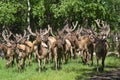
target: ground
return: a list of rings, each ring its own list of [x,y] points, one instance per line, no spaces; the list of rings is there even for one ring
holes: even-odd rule
[[[116,56],[107,56],[105,63],[105,68],[104,72],[96,72],[96,60],[94,57],[94,64],[93,66],[87,65],[82,64],[81,58],[79,58],[75,60],[70,60],[69,59],[68,64],[63,64],[59,70],[57,71],[56,72],[53,68],[53,63],[49,65],[48,63],[46,66],[46,70],[43,70],[43,71],[39,73],[37,69],[38,65],[36,62],[33,62],[31,66],[27,66],[25,70],[23,72],[19,73],[16,64],[13,68],[11,67],[7,69],[6,70],[5,64],[5,60],[0,60],[0,80],[120,80],[120,58],[119,58]]]
[[[87,80],[120,80],[120,68],[116,68],[118,69],[114,69],[106,72],[102,74],[96,75],[94,76],[91,72],[91,78]]]

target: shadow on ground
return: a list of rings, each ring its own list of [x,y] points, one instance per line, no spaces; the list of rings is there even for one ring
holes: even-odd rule
[[[91,75],[90,79],[87,80],[120,80],[120,67],[119,69],[115,69],[110,71],[105,71],[107,72],[96,75]]]
[[[84,73],[81,75],[87,75],[85,76],[89,75],[91,77],[87,78],[83,78],[83,76],[78,76],[77,75],[76,80],[84,80],[82,79],[89,80],[120,80],[120,68],[115,68],[117,69],[114,69],[110,71],[105,71],[100,73],[93,71]]]

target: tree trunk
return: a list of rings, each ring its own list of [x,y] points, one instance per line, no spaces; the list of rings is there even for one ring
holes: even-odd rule
[[[27,10],[27,21],[28,25],[26,26],[30,27],[30,11],[31,9],[30,4],[30,0],[27,0],[28,9]]]

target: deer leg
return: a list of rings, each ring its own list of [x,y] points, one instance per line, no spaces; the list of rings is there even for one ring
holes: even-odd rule
[[[31,65],[32,59],[32,54],[30,53],[28,57],[29,61],[29,65]]]
[[[86,55],[85,59],[85,63],[87,63],[89,58],[89,54],[87,49],[85,52],[86,53],[85,57]]]
[[[65,51],[65,62],[67,65],[68,61],[68,51]]]
[[[57,58],[58,64],[59,69],[62,62],[62,53],[60,49],[58,52],[58,60]]]
[[[45,69],[46,61],[46,56],[44,59],[44,64],[43,68]]]
[[[65,55],[64,53],[65,57],[65,64],[67,64],[68,60],[68,48],[66,44],[65,47]]]
[[[54,50],[54,61],[55,69],[56,71],[58,66],[57,65],[57,51],[55,47]]]
[[[14,65],[14,59],[12,55],[11,57],[11,62],[12,68]]]
[[[52,52],[50,50],[49,55],[49,59],[48,57],[49,65],[52,58]]]
[[[23,67],[23,57],[22,59],[18,59],[20,60],[18,64],[18,69],[20,73]]]
[[[74,57],[73,50],[72,46],[70,49],[72,59]]]
[[[37,58],[36,51],[35,50],[34,55],[35,61]]]
[[[91,53],[91,65],[93,65],[93,53]]]
[[[14,57],[16,57],[16,62],[18,66],[19,63],[18,54]]]
[[[20,65],[22,70],[24,67],[24,62],[25,64],[24,59],[23,57],[20,61]]]
[[[104,65],[105,57],[102,57],[102,71],[104,71]]]
[[[78,50],[74,49],[74,57],[76,60],[77,56],[77,51]]]
[[[120,55],[119,57],[120,53],[119,50],[116,54],[116,55],[119,59]]]
[[[13,59],[12,62],[12,68],[14,64],[15,65],[14,61],[15,57],[15,55],[13,55],[12,58]]]
[[[93,64],[93,60],[91,59],[93,59],[92,54],[88,49],[86,52],[86,62],[88,62],[88,65],[91,65]],[[89,62],[89,60],[90,60],[90,61]],[[90,63],[91,63],[92,64],[90,64]]]
[[[6,68],[8,68],[10,63],[9,59],[6,59]]]
[[[17,65],[19,62],[19,60],[17,58],[16,61]]]
[[[58,61],[58,66],[60,69],[61,61],[61,56],[59,56]]]
[[[21,72],[21,66],[18,62],[18,71]]]
[[[22,64],[21,65],[23,70],[26,66],[25,67],[26,63],[24,57],[22,60]]]
[[[38,59],[38,69],[40,73],[41,71],[41,61],[38,57],[37,61]]]
[[[61,60],[62,62],[62,66],[64,63],[64,55],[62,51],[62,56]]]
[[[18,56],[17,56],[16,60],[18,68],[19,73],[20,72],[20,68]]]
[[[25,70],[27,66],[26,61],[26,57],[24,57],[23,60],[23,68],[25,68]]]
[[[83,64],[84,62],[84,51],[82,49],[81,54],[82,52],[81,57]]]
[[[83,52],[82,60],[85,65],[86,63],[86,58],[87,60],[86,56],[87,58],[86,54],[87,54],[85,50],[81,51]]]
[[[97,56],[97,72],[99,72],[99,58]]]
[[[7,65],[8,67],[11,66],[13,67],[13,58],[14,57],[10,56],[7,62]]]

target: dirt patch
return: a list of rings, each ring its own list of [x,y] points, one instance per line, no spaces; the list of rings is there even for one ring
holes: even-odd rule
[[[120,80],[120,67],[119,69],[115,69],[101,74],[95,75],[93,76],[92,74],[91,77],[87,80]]]

